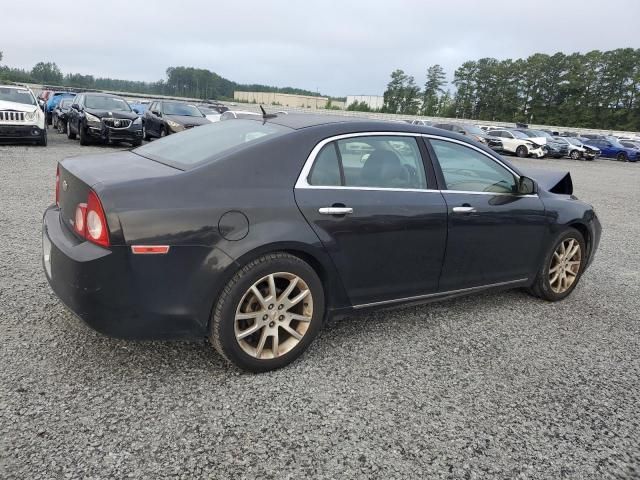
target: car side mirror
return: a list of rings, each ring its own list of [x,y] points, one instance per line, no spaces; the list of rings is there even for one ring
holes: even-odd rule
[[[163,117],[162,116],[161,112],[157,111],[152,111],[153,114],[159,117]]]
[[[78,110],[79,112],[80,108],[78,104],[72,104],[71,108],[75,110]]]
[[[525,176],[520,176],[518,183],[518,194],[524,195],[535,194],[537,190],[536,184],[534,180],[530,178]]]

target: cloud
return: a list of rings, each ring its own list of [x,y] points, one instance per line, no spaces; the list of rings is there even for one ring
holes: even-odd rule
[[[485,57],[516,58],[539,52],[547,53],[604,50],[625,47],[640,48],[640,37],[637,33],[640,4],[637,0],[609,0],[606,11],[616,13],[616,31],[608,34],[593,8],[578,0],[522,2],[495,0],[491,2],[466,1],[432,2],[404,0],[391,2],[378,0],[341,2],[335,0],[296,2],[282,0],[226,2],[195,0],[140,2],[117,0],[99,3],[58,0],[56,4],[35,0],[27,8],[18,1],[3,4],[0,50],[4,51],[4,64],[29,68],[39,61],[55,61],[63,71],[126,79],[151,81],[163,78],[167,67],[180,65],[206,68],[237,82],[299,87],[332,95],[363,94],[382,94],[393,68],[402,68],[422,85],[428,65],[440,62],[451,80],[455,70],[463,61]]]

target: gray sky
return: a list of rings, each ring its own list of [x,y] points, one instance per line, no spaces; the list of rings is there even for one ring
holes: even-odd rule
[[[378,0],[356,1],[312,0],[234,1],[165,0],[51,1],[2,1],[0,17],[0,51],[4,51],[4,64],[30,69],[38,61],[55,61],[64,73],[79,73],[116,78],[153,81],[164,78],[167,66],[191,66],[209,69],[236,82],[298,87],[337,96],[356,94],[382,94],[393,69],[400,68],[415,76],[418,84],[423,85],[426,68],[436,62],[444,66],[449,80],[462,61],[491,56],[499,59],[525,57],[533,53],[580,52],[628,47],[640,48],[640,0],[609,0],[459,1]],[[615,31],[607,32],[602,26],[614,23]]]

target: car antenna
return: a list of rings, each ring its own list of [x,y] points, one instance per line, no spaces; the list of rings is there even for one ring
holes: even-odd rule
[[[268,114],[265,110],[261,104],[260,107],[264,121],[270,118],[277,118],[277,115],[275,114]]]

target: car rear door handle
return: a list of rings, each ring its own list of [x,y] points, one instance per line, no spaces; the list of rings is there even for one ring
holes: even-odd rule
[[[322,207],[318,210],[320,214],[327,215],[341,215],[352,214],[353,212],[353,208],[347,207]]]
[[[452,213],[476,213],[476,209],[474,207],[468,206],[460,206],[458,207],[453,207],[452,211],[454,212]]]

